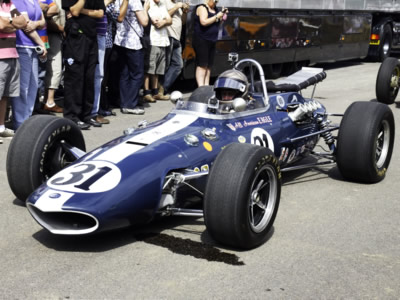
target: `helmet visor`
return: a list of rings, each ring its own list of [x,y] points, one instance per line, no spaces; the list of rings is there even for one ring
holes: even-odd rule
[[[214,89],[220,88],[224,88],[237,90],[241,92],[245,92],[246,88],[246,85],[242,82],[237,79],[232,79],[224,77],[220,78],[217,78],[217,79],[214,84]]]

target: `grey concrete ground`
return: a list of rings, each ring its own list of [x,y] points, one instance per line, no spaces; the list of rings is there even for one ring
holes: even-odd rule
[[[202,219],[195,219],[174,217],[137,229],[131,229],[93,237],[60,237],[51,235],[36,224],[25,208],[13,195],[8,186],[5,168],[6,155],[9,141],[0,146],[0,199],[2,208],[0,212],[0,299],[7,299],[262,299],[400,299],[400,226],[399,183],[400,179],[399,154],[400,140],[397,133],[393,157],[386,179],[379,184],[369,185],[344,182],[335,167],[286,174],[282,189],[281,204],[271,237],[262,247],[249,251],[240,251],[219,247],[208,238]],[[370,101],[375,99],[375,80],[380,63],[351,63],[325,65],[329,77],[317,87],[316,96],[332,112],[342,113],[351,102],[361,100]],[[123,132],[122,130],[143,120],[154,121],[166,114],[173,107],[168,101],[149,105],[143,117],[118,114],[109,125],[84,132],[89,151]],[[400,105],[390,105],[395,115],[396,125],[400,124]],[[304,94],[310,94],[309,88]],[[151,236],[143,232],[155,234]]]

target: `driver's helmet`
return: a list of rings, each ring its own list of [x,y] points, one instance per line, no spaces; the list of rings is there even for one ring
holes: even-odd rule
[[[249,84],[246,75],[242,72],[235,69],[231,69],[226,71],[219,75],[214,84],[214,89],[216,96],[219,101],[231,103],[234,99],[240,97],[245,98],[248,92]],[[226,93],[229,97],[223,97]]]

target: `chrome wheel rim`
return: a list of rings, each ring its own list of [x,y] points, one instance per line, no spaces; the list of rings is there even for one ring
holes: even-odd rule
[[[390,84],[391,91],[391,95],[395,97],[399,88],[399,84],[400,70],[397,66],[393,71]]]
[[[249,221],[251,229],[256,233],[262,232],[268,225],[273,215],[276,203],[277,194],[278,186],[277,177],[275,171],[272,166],[266,165],[258,171],[252,183],[250,191],[249,212]]]
[[[379,129],[375,144],[375,155],[376,165],[378,169],[382,168],[384,165],[386,161],[388,155],[390,142],[390,128],[389,123],[385,120],[384,120],[381,125]]]

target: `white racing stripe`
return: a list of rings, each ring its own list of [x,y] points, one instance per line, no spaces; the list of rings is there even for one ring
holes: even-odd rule
[[[34,205],[36,207],[40,210],[44,212],[58,212],[62,211],[62,206],[75,194],[71,193],[63,192],[49,189],[38,199]]]
[[[146,144],[150,144],[158,140],[176,132],[188,126],[194,122],[199,118],[194,115],[176,115],[171,119],[161,125],[154,128],[141,134],[135,136],[130,139],[130,141],[140,143]]]
[[[147,145],[152,143],[176,132],[188,126],[197,120],[199,116],[189,115],[176,115],[171,119],[164,123],[141,134],[135,136],[128,140],[129,142],[133,142]],[[128,144],[125,142],[114,147],[98,156],[93,160],[102,160],[111,162],[116,164],[124,159],[130,155],[140,150],[146,146],[142,145]]]
[[[111,162],[115,164],[119,163],[121,161],[130,155],[144,148],[145,147],[141,145],[137,145],[131,144],[123,143],[113,147],[105,152],[101,154],[93,160],[99,160]]]

